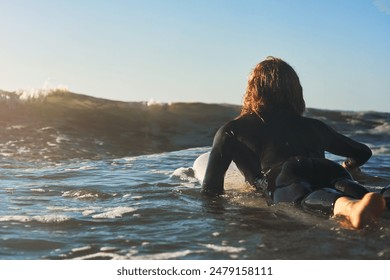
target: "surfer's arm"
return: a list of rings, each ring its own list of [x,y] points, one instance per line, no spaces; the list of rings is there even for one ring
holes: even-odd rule
[[[337,132],[325,124],[324,126],[326,130],[325,136],[326,150],[331,153],[342,156],[347,157],[343,164],[344,167],[351,170],[355,169],[361,166],[367,162],[372,155],[371,149],[366,145],[362,143],[356,141]]]
[[[202,185],[202,194],[218,195],[222,194],[224,189],[224,180],[225,174],[229,166],[232,161],[232,135],[226,130],[224,126],[219,129],[215,135],[212,149],[209,158],[204,179]]]

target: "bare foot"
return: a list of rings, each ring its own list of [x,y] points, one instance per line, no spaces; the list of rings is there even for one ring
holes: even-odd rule
[[[357,200],[346,197],[341,197],[336,200],[334,208],[334,216],[344,216],[351,224],[353,228],[359,229],[365,226],[377,221],[381,216],[384,210],[385,206],[385,202],[383,198],[380,194],[371,192],[365,195],[361,200]]]

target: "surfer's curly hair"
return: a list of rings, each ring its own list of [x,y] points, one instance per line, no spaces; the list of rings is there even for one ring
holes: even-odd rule
[[[260,62],[252,71],[248,79],[247,88],[243,99],[243,104],[240,115],[241,116],[254,113],[261,117],[261,112],[278,112],[291,113],[295,115],[302,115],[305,110],[305,102],[303,98],[303,94],[302,87],[300,83],[298,75],[292,67],[280,58],[271,57],[267,57],[264,61]]]

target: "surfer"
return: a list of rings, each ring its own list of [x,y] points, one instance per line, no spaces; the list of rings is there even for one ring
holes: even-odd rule
[[[331,217],[342,217],[354,228],[361,228],[378,220],[384,211],[385,201],[379,193],[370,192],[352,178],[351,171],[356,171],[371,157],[372,152],[366,145],[353,140],[337,132],[320,120],[304,117],[305,103],[299,77],[291,66],[279,58],[269,57],[254,68],[249,77],[240,116],[222,126],[216,133],[202,185],[202,193],[208,195],[223,195],[224,175],[233,160],[247,182],[263,193],[269,205],[283,202],[292,203],[307,211]],[[342,165],[325,158],[325,151],[346,158]]]

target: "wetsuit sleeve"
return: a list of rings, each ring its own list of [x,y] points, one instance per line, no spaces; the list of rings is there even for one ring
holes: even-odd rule
[[[233,135],[223,125],[217,132],[214,138],[212,149],[209,158],[204,179],[202,185],[202,193],[214,195],[218,195],[223,193],[224,181],[225,174],[232,160],[232,155]]]
[[[324,134],[325,138],[323,139],[325,144],[325,150],[333,154],[344,156],[347,158],[344,163],[346,167],[352,169],[360,166],[366,163],[371,156],[372,156],[372,152],[370,148],[364,144],[363,144],[341,134],[337,132],[328,126],[323,123]]]

